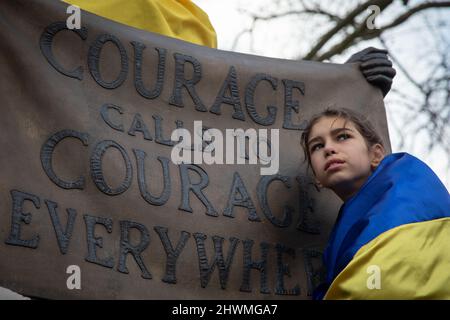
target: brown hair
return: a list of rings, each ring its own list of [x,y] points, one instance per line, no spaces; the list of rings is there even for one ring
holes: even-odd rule
[[[326,117],[335,117],[342,118],[353,123],[358,131],[363,137],[365,141],[368,148],[378,143],[384,147],[383,141],[376,131],[371,123],[367,118],[356,112],[345,108],[335,109],[329,108],[324,111],[320,113],[313,116],[308,123],[306,128],[303,132],[301,138],[302,146],[304,150],[305,160],[307,160],[309,166],[311,162],[309,150],[307,144],[310,134],[312,128],[321,118]]]

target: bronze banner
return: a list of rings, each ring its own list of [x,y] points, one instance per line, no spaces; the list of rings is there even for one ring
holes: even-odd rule
[[[85,12],[81,16],[81,29],[67,29],[67,4],[48,0],[0,0],[0,84],[1,104],[0,127],[0,285],[27,296],[48,298],[193,299],[308,299],[320,278],[321,253],[341,203],[331,191],[315,189],[300,146],[300,135],[306,119],[328,106],[355,108],[368,115],[389,145],[385,112],[381,92],[367,83],[357,66],[282,60],[215,50],[128,27]],[[175,143],[170,134],[177,128],[185,128],[193,133],[194,121],[201,121],[204,128],[216,128],[225,134],[226,129],[268,129],[268,141],[273,144],[271,129],[279,129],[279,171],[269,175],[261,175],[262,164],[175,164],[170,157]],[[82,287],[74,288],[68,285],[76,272]]]

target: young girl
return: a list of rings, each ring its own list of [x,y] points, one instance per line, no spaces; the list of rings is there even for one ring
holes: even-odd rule
[[[418,159],[406,153],[397,153],[386,155],[382,140],[369,122],[353,111],[344,109],[335,110],[329,109],[312,118],[301,138],[306,158],[312,169],[318,185],[332,190],[344,201],[324,252],[323,258],[326,269],[326,282],[315,289],[314,299],[450,299],[450,196],[444,185],[429,167]]]

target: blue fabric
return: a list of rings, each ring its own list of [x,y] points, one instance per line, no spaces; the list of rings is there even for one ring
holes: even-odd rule
[[[433,171],[424,163],[413,156],[406,153],[396,153],[385,157],[380,164],[367,180],[358,192],[343,204],[323,255],[324,263],[327,270],[326,284],[318,287],[313,296],[314,299],[322,299],[334,279],[349,263],[359,249],[382,233],[398,226],[411,223],[432,220],[446,217],[450,217],[450,197],[446,188]]]

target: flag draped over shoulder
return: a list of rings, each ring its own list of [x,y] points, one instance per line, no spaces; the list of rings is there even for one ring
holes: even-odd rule
[[[324,262],[327,268],[327,286],[316,291],[316,298],[335,299],[359,299],[378,298],[382,299],[437,298],[450,298],[450,196],[444,185],[429,167],[418,159],[406,153],[396,153],[386,157],[361,188],[359,192],[343,204],[324,254]],[[374,267],[379,269],[380,282],[377,288],[371,287],[368,280]]]

